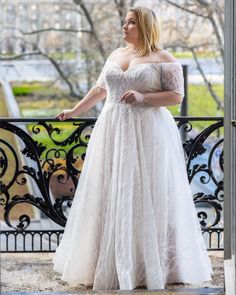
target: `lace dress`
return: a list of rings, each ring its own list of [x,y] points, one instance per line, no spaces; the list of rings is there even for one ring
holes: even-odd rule
[[[164,107],[155,107],[144,103],[128,104],[119,100],[123,93],[130,89],[142,92],[155,92],[163,90],[170,90],[183,95],[183,78],[182,67],[178,62],[166,63],[145,63],[133,66],[125,71],[115,62],[108,58],[96,84],[107,90],[106,102],[95,124],[88,146],[83,168],[66,225],[63,237],[53,259],[54,270],[62,274],[61,279],[73,286],[84,285],[93,286],[93,290],[109,290],[114,289],[131,290],[138,286],[145,286],[149,289],[164,289],[167,283],[181,282],[194,284],[211,279],[212,269],[202,236],[187,177],[184,155],[178,129],[170,112]]]

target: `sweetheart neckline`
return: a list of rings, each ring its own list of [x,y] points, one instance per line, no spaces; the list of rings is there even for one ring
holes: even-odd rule
[[[148,62],[135,64],[131,66],[129,66],[125,71],[115,60],[111,60],[109,59],[110,62],[112,62],[120,68],[123,73],[125,73],[129,71],[129,70],[137,67],[137,66],[150,64],[153,65],[171,64],[175,64],[178,63],[179,65],[179,62],[178,61],[170,62]]]

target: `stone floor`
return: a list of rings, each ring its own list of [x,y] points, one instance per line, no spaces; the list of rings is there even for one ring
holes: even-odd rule
[[[69,286],[68,284],[60,279],[60,274],[56,273],[52,268],[52,258],[55,253],[1,253],[1,294],[14,295],[26,295],[32,294],[36,295],[48,294],[52,293],[60,295],[77,293],[90,294],[95,293],[91,289],[84,286],[74,287]],[[183,294],[223,294],[224,277],[223,270],[223,252],[209,252],[213,267],[214,273],[212,282],[207,282],[201,285],[186,285],[181,284],[169,285],[166,290],[157,294],[176,294],[174,293]],[[145,290],[139,289],[132,292],[140,295],[146,291]],[[108,292],[110,293],[121,293],[121,291]],[[157,293],[157,291],[151,291],[151,293]]]
[[[125,295],[129,294],[136,295],[162,295],[160,294],[167,295],[176,295],[174,294],[181,295],[224,295],[223,289],[218,289],[218,290],[210,288],[211,289],[202,289],[204,288],[198,289],[189,289],[187,292],[186,289],[178,289],[170,291],[166,290],[162,291],[133,291],[129,292],[119,291],[107,293],[103,293],[101,294],[104,295]],[[20,291],[22,292],[4,292],[0,294],[5,295],[81,295],[94,294],[99,295],[102,293],[89,292],[75,292],[71,293],[59,292],[26,292]]]

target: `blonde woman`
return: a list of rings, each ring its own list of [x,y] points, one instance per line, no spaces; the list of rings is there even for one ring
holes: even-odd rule
[[[127,44],[125,48],[119,48],[112,53],[107,60],[95,86],[87,94],[72,110],[66,110],[58,115],[58,119],[63,120],[79,115],[94,106],[100,100],[107,98],[103,109],[97,120],[89,142],[83,168],[62,239],[56,251],[54,259],[54,270],[62,274],[61,279],[74,286],[83,285],[92,286],[94,290],[110,290],[114,289],[131,290],[143,285],[150,289],[164,289],[168,283],[180,282],[185,283],[199,283],[211,279],[212,268],[205,247],[192,198],[187,176],[183,151],[178,129],[172,115],[165,107],[181,103],[184,91],[182,67],[171,54],[159,46],[159,28],[156,16],[152,10],[143,7],[129,9],[123,25],[123,37]]]

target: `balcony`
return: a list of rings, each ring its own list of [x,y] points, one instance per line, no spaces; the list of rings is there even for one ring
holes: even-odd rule
[[[60,241],[73,198],[74,192],[77,186],[86,153],[86,149],[96,118],[81,118],[60,122],[52,118],[26,119],[16,119],[6,118],[0,120],[0,177],[1,203],[3,210],[1,225],[1,248],[4,265],[3,274],[6,278],[10,268],[18,279],[25,273],[25,283],[17,285],[17,279],[14,283],[16,290],[29,290],[31,282],[24,270],[34,269],[34,290],[43,291],[82,291],[82,289],[73,290],[60,280],[60,276],[54,273],[50,264],[54,252]],[[215,271],[213,282],[203,286],[210,288],[223,287],[223,241],[224,236],[223,215],[224,200],[223,187],[223,117],[175,117],[176,123],[179,129],[185,154],[187,173],[203,234]],[[5,281],[5,290],[12,290],[12,283]],[[181,285],[170,286],[169,290],[176,288],[181,291]],[[49,278],[49,282],[42,282],[45,277]],[[191,286],[187,286],[190,292]]]

